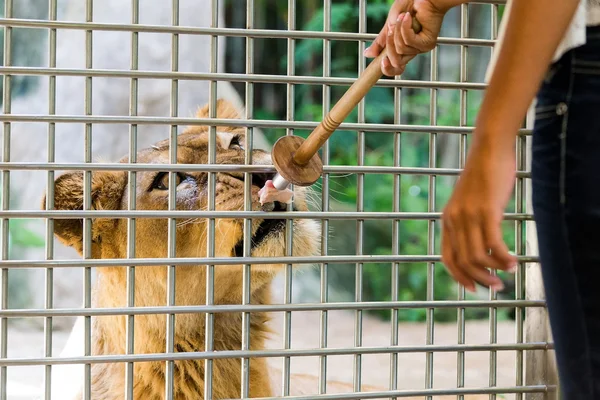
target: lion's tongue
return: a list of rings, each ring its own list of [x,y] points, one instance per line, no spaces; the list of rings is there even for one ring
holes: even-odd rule
[[[272,180],[267,180],[264,187],[259,190],[259,200],[261,205],[266,203],[275,202],[279,202],[287,204],[291,203],[293,199],[293,193],[290,189],[280,190],[276,189],[273,184]]]

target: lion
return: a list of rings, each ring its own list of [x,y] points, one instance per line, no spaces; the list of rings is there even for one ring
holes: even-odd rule
[[[91,259],[119,259],[128,257],[127,218],[96,218],[91,220]],[[91,210],[128,210],[128,171],[95,171],[91,179]],[[126,315],[92,317],[92,355],[126,355]],[[136,223],[135,258],[164,258],[168,256],[168,220],[164,218],[137,218]],[[280,257],[285,255],[286,220],[274,219],[251,219],[252,244],[250,250],[252,257]],[[110,308],[127,306],[127,267],[98,267],[98,278],[93,294],[94,307]],[[135,269],[135,306],[165,306],[167,299],[167,266],[142,266]],[[165,314],[135,315],[134,334],[134,354],[163,353],[167,350],[167,322]],[[177,265],[175,269],[175,306],[206,305],[206,265]],[[139,171],[136,175],[136,205],[138,210],[168,210],[169,174],[165,172]],[[126,363],[93,363],[91,370],[91,398],[99,400],[123,399],[125,391]],[[173,381],[174,399],[204,399],[204,360],[174,360]],[[176,257],[207,257],[207,219],[200,217],[196,219],[176,219]],[[201,313],[176,314],[174,325],[174,352],[205,352],[205,315]],[[165,392],[165,361],[135,362],[133,376],[133,399],[163,399]],[[208,205],[206,172],[180,172],[176,180],[176,210],[206,210]],[[231,171],[215,173],[215,211],[244,211],[244,173]],[[243,286],[243,265],[217,265],[214,269],[214,305],[242,304]],[[177,136],[177,164],[208,164],[209,129],[205,126],[191,126]],[[239,357],[213,360],[213,398],[240,398],[242,369]],[[213,337],[214,351],[237,350],[243,349],[242,313],[218,312],[214,316]],[[214,250],[216,257],[241,257],[243,250],[243,219],[215,219]],[[237,127],[217,127],[216,132],[216,163],[221,164],[244,164],[245,129]],[[54,208],[58,210],[83,210],[83,172],[66,172],[55,179]],[[294,256],[318,255],[320,243],[320,226],[316,220],[296,219],[292,223]],[[284,265],[251,265],[249,303],[262,305],[271,303],[271,282]],[[265,358],[251,358],[249,372],[249,397],[273,397]],[[55,219],[55,236],[83,256],[83,219]],[[252,312],[249,321],[249,350],[264,350],[269,316],[262,312]],[[137,163],[169,164],[169,141],[165,140],[137,153]],[[270,175],[252,172],[252,211],[259,211],[258,192]],[[240,117],[232,104],[219,98],[216,109],[217,118],[234,119]],[[293,210],[307,211],[306,189],[297,187],[294,194]],[[253,164],[272,165],[269,153],[258,149],[252,151]],[[199,118],[208,118],[208,104],[196,112]],[[270,208],[279,211],[287,211],[287,205],[270,203]],[[128,156],[119,161],[127,164]]]

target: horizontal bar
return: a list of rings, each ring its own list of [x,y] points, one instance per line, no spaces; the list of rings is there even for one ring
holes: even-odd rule
[[[98,77],[152,79],[204,80],[236,82],[270,83],[289,84],[326,85],[349,86],[357,80],[352,78],[278,75],[256,74],[214,73],[180,72],[103,69],[78,69],[56,68],[24,67],[0,67],[0,73],[8,75],[67,76]],[[483,90],[488,86],[483,83],[469,83],[434,81],[380,79],[374,86],[385,87],[423,88],[477,90]]]
[[[127,354],[92,356],[70,357],[7,358],[0,360],[0,367],[4,366],[8,367],[38,365],[95,364],[125,362],[136,362],[194,360],[243,358],[303,357],[366,354],[412,353],[431,352],[454,352],[463,351],[467,352],[533,350],[553,350],[551,343],[541,342],[537,343],[449,345],[394,346],[372,347],[319,348],[309,349],[279,349],[257,350],[224,350],[216,351],[161,353],[148,353],[131,355]]]
[[[31,170],[52,171],[63,170],[108,171],[161,171],[168,172],[172,171],[179,172],[233,172],[268,173],[276,173],[277,171],[273,165],[213,164],[168,164],[120,163],[47,163],[25,162],[0,162],[0,170]],[[323,174],[391,174],[417,175],[458,176],[463,169],[380,166],[323,165]],[[529,171],[517,171],[517,177],[524,178],[530,178],[531,174]],[[335,180],[335,176],[329,178]]]
[[[219,36],[254,38],[285,39],[317,39],[347,41],[373,41],[378,35],[374,34],[343,32],[333,32],[290,30],[249,29],[233,28],[222,28],[175,26],[139,24],[124,24],[89,22],[57,21],[34,19],[0,18],[0,26],[26,28],[64,29],[77,30],[108,31],[142,32],[159,33]],[[496,41],[487,39],[442,37],[438,39],[437,43],[443,45],[460,45],[493,47]]]
[[[285,128],[314,130],[321,122],[300,121],[240,119],[200,118],[192,118],[157,116],[103,116],[51,115],[11,114],[0,114],[0,122],[31,122],[54,123],[74,123],[87,124],[92,123],[154,125],[198,125],[240,127]],[[473,132],[474,127],[468,127],[429,125],[381,124],[357,123],[342,123],[338,129],[355,131],[396,133],[400,131],[404,132],[427,133],[469,134]],[[527,136],[531,135],[532,129],[520,129],[517,134]]]
[[[422,263],[441,262],[441,257],[437,255],[338,255],[334,256],[312,256],[300,257],[296,256],[270,257],[249,257],[179,258],[165,258],[107,259],[63,260],[0,260],[0,268],[47,268],[100,267],[145,266],[184,265],[190,266],[207,265],[233,265],[248,264],[253,265],[276,264],[288,264],[347,263],[351,264],[362,263],[413,263],[418,262]],[[536,256],[518,256],[517,261],[523,263],[537,263],[540,259]]]
[[[9,218],[13,219],[26,218],[53,218],[57,219],[106,218],[190,218],[196,219],[209,218],[287,219],[326,219],[377,220],[440,220],[442,212],[356,212],[336,211],[332,212],[310,211],[295,211],[275,212],[253,211],[203,211],[199,210],[189,211],[141,210],[132,211],[126,210],[92,210],[88,211],[72,210],[18,210],[0,211],[0,218]],[[528,214],[505,213],[504,218],[511,221],[528,221],[533,220],[533,216]]]
[[[538,393],[552,392],[556,391],[556,387],[551,385],[532,385],[528,386],[498,387],[472,388],[440,389],[404,390],[374,391],[362,392],[356,392],[337,394],[324,394],[305,396],[286,396],[285,399],[296,400],[358,400],[367,399],[417,397],[449,396],[495,394]],[[282,397],[262,397],[260,398],[254,398],[254,400],[278,400]]]
[[[541,300],[495,300],[491,301],[470,300],[466,301],[398,301],[364,302],[309,303],[250,305],[235,305],[229,304],[213,305],[136,307],[94,308],[24,309],[5,309],[0,311],[0,317],[17,318],[42,317],[108,316],[123,315],[178,314],[209,313],[268,312],[306,311],[365,310],[396,309],[418,309],[425,308],[442,309],[465,308],[532,308],[545,307],[545,302]]]

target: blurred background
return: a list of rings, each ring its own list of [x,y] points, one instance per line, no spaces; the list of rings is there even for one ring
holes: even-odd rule
[[[371,89],[364,102],[364,123],[456,126],[473,124],[483,90],[412,88],[399,85]],[[398,223],[398,242],[393,244],[393,221],[331,220],[327,254],[391,254],[395,246],[400,255],[439,254],[439,223],[431,233],[428,220],[403,220]],[[405,167],[459,168],[461,148],[467,141],[461,135],[423,132],[368,132],[364,133],[364,165],[394,166],[394,143],[400,143],[399,165]],[[325,64],[323,39],[294,39],[292,74],[299,76],[357,78],[362,48],[356,41],[330,40],[330,62]],[[304,0],[295,2],[295,29],[305,31],[360,32],[359,1],[333,0],[326,9],[322,1]],[[427,300],[428,277],[436,300],[457,299],[457,287],[441,264],[413,263],[399,265],[398,294],[399,300]],[[432,182],[429,175],[405,174],[400,177],[400,212],[442,211],[455,179],[451,176],[440,176]],[[431,53],[417,56],[408,66],[401,80],[430,81],[433,73],[443,82],[461,82],[461,46],[447,44],[439,46],[436,67],[432,70]],[[328,110],[324,105],[324,96],[328,96],[330,108],[347,89],[349,85],[294,84],[293,103],[289,107],[295,121],[319,121]],[[93,35],[93,68],[130,69],[131,32],[95,31]],[[49,67],[48,29],[12,28],[12,65]],[[12,113],[49,114],[48,77],[15,75],[12,84]],[[12,123],[11,161],[46,161],[48,123]],[[93,78],[93,115],[129,115],[129,78]],[[10,221],[10,258],[17,259],[44,258],[44,221],[16,219]],[[288,38],[257,38],[253,40],[253,74],[288,75]],[[44,270],[10,270],[10,308],[43,307]],[[286,84],[254,83],[251,99],[254,119],[285,120],[288,109]],[[11,209],[38,209],[48,177],[44,171],[16,171],[11,173]],[[93,159],[113,162],[128,152],[128,125],[100,124],[94,127]],[[139,69],[153,71],[170,70],[170,34],[140,33]],[[394,174],[368,174],[364,176],[363,211],[393,211],[394,202]],[[388,264],[363,264],[362,269],[362,301],[390,301],[392,294],[392,266]],[[180,71],[209,72],[210,40],[202,35],[180,35]],[[360,195],[357,175],[329,175],[329,206],[331,211],[357,211]],[[85,57],[84,31],[57,30],[57,67],[83,69]],[[140,78],[139,115],[168,115],[170,81],[159,82]],[[469,4],[467,37],[490,40],[503,12],[503,6]],[[61,76],[57,77],[56,114],[83,115],[83,77]],[[357,265],[332,264],[328,266],[329,301],[352,300],[356,297]],[[83,126],[79,124],[54,124],[57,134],[56,161],[73,162],[83,160]],[[218,72],[246,74],[246,38],[230,36],[219,38]],[[254,29],[288,30],[288,1],[254,0]],[[357,165],[359,160],[359,132],[339,130],[329,139],[329,163],[335,165]],[[55,270],[55,306],[78,307],[81,303],[81,271]],[[180,80],[180,116],[191,116],[195,109],[208,101],[207,81]],[[131,23],[131,1],[108,0],[94,3],[93,22]],[[482,84],[491,53],[490,44],[466,48],[466,81]],[[209,1],[180,0],[180,25],[210,27]],[[318,300],[320,270],[319,265],[293,278],[295,301]],[[246,28],[246,2],[231,0],[219,2],[219,27]],[[140,23],[170,25],[170,1],[140,0]],[[368,0],[362,32],[377,33],[384,24],[392,0]],[[15,0],[13,13],[16,18],[49,19],[48,0]],[[85,21],[85,2],[77,0],[57,0],[58,20]],[[246,96],[245,82],[218,82],[219,94],[242,107]],[[441,37],[461,38],[461,9],[452,9],[445,19]],[[168,136],[166,126],[140,126],[138,148]],[[256,146],[269,148],[286,129],[254,129]],[[426,309],[399,311],[400,321],[425,321]],[[437,321],[456,321],[456,309],[435,309],[434,316]],[[505,222],[505,241],[514,250],[515,223]],[[72,251],[55,242],[55,258],[77,257]],[[489,309],[468,309],[466,318],[488,318]],[[506,276],[507,289],[498,296],[502,298],[514,298],[514,283]],[[314,209],[321,209],[321,180],[315,186]],[[369,312],[382,319],[389,319],[389,310]],[[362,249],[356,245],[361,224],[364,230]],[[509,311],[498,310],[499,319],[513,318]],[[358,122],[357,108],[345,122]],[[56,327],[70,327],[68,318],[63,324],[58,317]],[[294,130],[295,135],[307,136],[310,131]],[[481,290],[478,296],[488,298],[488,292]],[[435,248],[427,248],[430,236]],[[435,90],[435,102],[430,101]]]

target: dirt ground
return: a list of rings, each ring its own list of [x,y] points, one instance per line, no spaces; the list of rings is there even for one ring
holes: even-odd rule
[[[319,348],[319,330],[320,312],[293,312],[291,323],[291,349]],[[425,388],[425,353],[407,353],[398,355],[398,389],[418,390]],[[355,313],[346,311],[330,311],[328,315],[328,348],[354,347]],[[12,328],[9,333],[9,357],[38,357],[43,355],[43,332]],[[361,372],[362,383],[387,389],[390,381],[390,354],[378,354],[361,356]],[[31,393],[27,395],[28,388],[39,386],[43,381],[44,367],[10,367],[7,372],[11,385],[19,384],[23,387],[12,386],[10,400],[33,399]],[[489,352],[472,352],[465,355],[465,387],[487,387],[489,383]],[[435,388],[456,388],[457,374],[457,353],[434,353],[433,380]],[[384,347],[390,343],[390,323],[363,316],[363,347]],[[327,356],[327,379],[353,383],[354,355]],[[515,386],[515,353],[506,351],[497,353],[497,386]],[[399,325],[399,346],[425,345],[426,325],[421,323]],[[470,344],[489,344],[489,333],[488,322],[478,322],[469,322],[466,326],[466,342]],[[291,373],[319,374],[319,357],[308,357],[292,357],[291,362]],[[457,344],[456,324],[435,324],[435,344]],[[283,349],[283,314],[274,314],[273,327],[278,333],[270,340],[269,347],[273,349]],[[503,343],[514,343],[515,334],[514,323],[503,322],[498,324],[498,342]],[[53,336],[54,353],[58,355],[68,337],[68,332],[56,332]],[[272,357],[269,361],[275,370],[282,369],[284,359]],[[513,398],[508,395],[498,398]],[[313,391],[317,393],[316,383]],[[19,392],[25,396],[16,396]]]
[[[360,376],[364,391],[387,390],[390,386],[390,355],[385,347],[390,345],[391,324],[363,313],[362,322],[362,346],[382,349],[382,354],[368,354],[360,356]],[[44,337],[43,330],[20,324],[9,324],[8,345],[8,357],[13,358],[44,357]],[[293,311],[291,315],[291,349],[318,349],[320,345],[320,311]],[[33,366],[8,367],[8,400],[32,400],[43,383],[44,367]],[[397,389],[402,390],[425,390],[426,353],[400,353],[397,358]],[[339,349],[355,347],[356,317],[354,311],[328,311],[327,348]],[[326,375],[328,382],[327,393],[351,392],[355,369],[355,355],[331,355],[326,358]],[[490,352],[481,351],[465,353],[464,387],[469,388],[489,388],[490,376]],[[457,389],[457,352],[438,352],[433,355],[433,389]],[[319,356],[293,356],[290,362],[291,374],[306,374],[315,377],[307,380],[299,376],[295,380],[306,400],[318,392]],[[516,385],[516,355],[514,351],[501,351],[497,353],[496,374],[496,387],[511,387]],[[398,327],[398,345],[403,346],[422,346],[426,344],[427,326],[423,323],[400,323]],[[489,321],[469,321],[465,328],[465,344],[489,344]],[[458,331],[456,323],[445,324],[435,323],[434,328],[434,345],[457,345]],[[268,349],[284,349],[284,313],[274,313],[271,325],[274,332],[268,343]],[[516,333],[514,321],[498,322],[497,331],[497,342],[504,344],[515,343]],[[268,358],[273,372],[272,381],[277,388],[276,395],[281,395],[283,358]],[[54,331],[52,339],[53,355],[58,356],[63,348],[70,331]],[[318,294],[297,288],[292,302],[318,302]],[[281,305],[283,298],[282,286],[278,280],[274,285],[274,303]],[[490,399],[489,395],[464,396],[467,400]],[[514,399],[514,394],[498,394],[497,399]],[[441,396],[434,399],[455,399],[457,396]],[[313,288],[319,286],[309,281],[304,287]],[[340,388],[335,381],[345,383],[346,387]],[[292,395],[301,393],[293,390]]]

